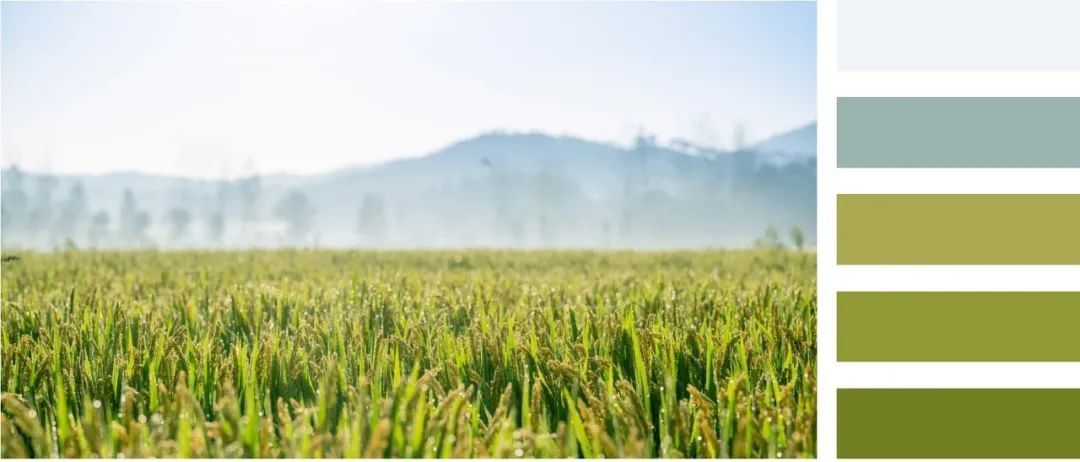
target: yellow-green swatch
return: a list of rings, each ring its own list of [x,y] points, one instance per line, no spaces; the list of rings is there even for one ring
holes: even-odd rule
[[[954,264],[1021,265],[1080,264],[1080,195],[1012,194],[914,194],[907,195],[848,194],[837,197],[837,255],[839,264],[950,265]]]
[[[837,301],[838,314],[837,348],[839,361],[1080,361],[1080,292],[840,292]]]
[[[837,449],[839,458],[1079,458],[1080,452],[1080,389],[839,389],[837,397]]]

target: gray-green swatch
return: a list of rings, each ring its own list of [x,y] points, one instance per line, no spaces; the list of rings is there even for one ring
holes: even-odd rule
[[[1080,458],[1080,419],[1080,389],[839,389],[837,397],[837,449],[839,458]]]
[[[1080,325],[1080,292],[839,292],[837,302],[837,348],[840,361],[1080,361],[1080,340],[1076,331]]]
[[[842,97],[838,99],[837,113],[838,121],[837,144],[838,166],[856,168],[1080,168],[1080,98],[1074,97]]]

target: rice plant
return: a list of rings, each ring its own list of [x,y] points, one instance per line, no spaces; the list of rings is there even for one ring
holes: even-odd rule
[[[463,251],[397,252],[293,251],[259,252],[91,252],[25,253],[2,264],[1,440],[3,457],[584,457],[814,457],[816,430],[816,292],[814,255],[803,252],[770,250],[651,253]]]

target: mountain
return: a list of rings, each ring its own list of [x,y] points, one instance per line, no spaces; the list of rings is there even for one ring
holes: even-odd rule
[[[636,148],[631,149],[569,137],[554,137],[538,133],[514,134],[495,132],[461,141],[422,158],[396,161],[372,167],[352,169],[334,173],[321,186],[336,190],[373,189],[388,193],[404,184],[412,185],[419,191],[446,183],[495,177],[502,175],[547,175],[561,177],[574,183],[592,200],[605,200],[622,195],[625,187],[660,188],[670,192],[684,192],[686,178],[707,169],[712,163],[707,159],[689,156],[676,151],[647,144],[644,139]],[[640,184],[627,185],[626,169],[642,170]]]
[[[809,159],[816,158],[817,146],[817,124],[815,122],[802,127],[773,137],[752,146],[751,150],[758,152],[763,159],[774,164],[785,164],[793,162],[801,162]]]
[[[816,126],[812,124],[736,152],[690,152],[678,146],[663,147],[643,137],[632,147],[543,134],[494,132],[463,140],[426,156],[308,176],[277,175],[225,181],[199,180],[128,173],[90,176],[43,176],[9,168],[3,171],[3,246],[53,247],[69,241],[77,245],[103,247],[146,245],[161,247],[221,246],[226,247],[297,245],[407,247],[605,247],[648,248],[748,246],[768,228],[802,227],[812,239],[816,213]]]

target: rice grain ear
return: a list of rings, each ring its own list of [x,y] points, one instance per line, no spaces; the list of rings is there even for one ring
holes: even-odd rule
[[[380,458],[384,458],[386,450],[389,445],[390,434],[391,430],[391,422],[387,419],[382,419],[375,427],[364,451],[363,457],[369,459]]]
[[[4,392],[0,398],[0,405],[2,409],[0,416],[3,440],[2,448],[4,452],[3,457],[18,458],[49,457],[47,437],[38,419],[38,413],[27,405],[23,400],[13,393]]]
[[[5,404],[1,431],[6,454],[60,448],[73,455],[171,456],[360,457],[371,451],[382,422],[390,422],[379,456],[470,457],[594,455],[628,457],[808,456],[814,454],[814,289],[808,267],[773,265],[786,256],[724,253],[604,255],[602,265],[595,256],[571,253],[469,254],[469,268],[447,266],[448,256],[409,253],[377,256],[322,252],[288,254],[254,252],[230,254],[151,254],[43,256],[4,274],[3,386],[26,396],[39,413],[24,426],[39,425],[41,438],[28,439],[13,404]],[[58,271],[73,275],[86,296],[64,287],[54,290],[37,282]],[[56,408],[67,406],[65,430],[61,433]]]
[[[0,446],[0,456],[7,458],[29,458],[33,456],[33,453],[24,439],[23,435],[16,430],[14,424],[4,415],[0,415],[0,436],[3,440]]]

